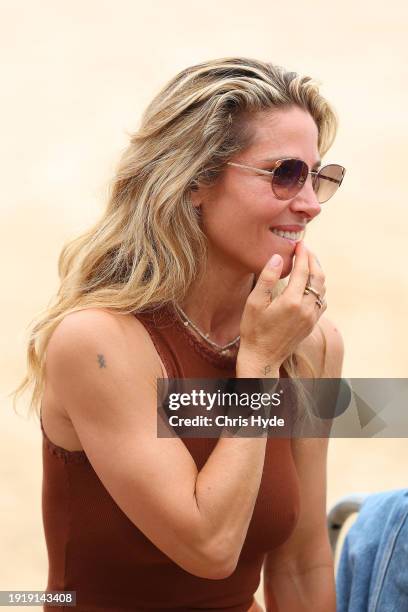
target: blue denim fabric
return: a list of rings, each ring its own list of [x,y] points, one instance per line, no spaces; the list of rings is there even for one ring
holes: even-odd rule
[[[351,527],[345,539],[341,553],[336,578],[337,602],[337,612],[408,612],[408,488],[372,494],[364,501],[357,519]]]

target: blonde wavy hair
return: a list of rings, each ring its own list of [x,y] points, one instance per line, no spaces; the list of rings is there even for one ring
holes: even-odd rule
[[[224,169],[229,159],[250,145],[252,135],[248,119],[252,113],[296,105],[309,112],[317,125],[319,154],[323,157],[335,138],[337,123],[335,111],[320,94],[318,83],[309,76],[302,76],[276,65],[244,57],[228,57],[198,64],[183,70],[167,83],[151,102],[143,114],[139,129],[130,136],[130,142],[120,158],[116,173],[110,185],[108,202],[100,219],[87,231],[64,245],[58,258],[59,290],[47,307],[30,322],[27,350],[27,373],[13,393],[14,410],[17,396],[34,384],[29,411],[40,413],[40,403],[44,388],[45,351],[52,333],[67,314],[86,308],[108,308],[122,314],[154,310],[170,302],[182,303],[190,285],[204,274],[207,257],[207,239],[200,226],[200,215],[191,203],[191,192],[200,184],[212,184]],[[298,354],[294,353],[282,364],[290,378],[297,378]],[[287,286],[285,280],[280,280],[275,289],[275,296]],[[304,358],[314,378],[313,366]]]

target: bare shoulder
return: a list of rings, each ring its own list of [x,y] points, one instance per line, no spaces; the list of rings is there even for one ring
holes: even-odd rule
[[[330,319],[326,316],[322,315],[313,331],[299,346],[301,356],[305,355],[312,364],[316,373],[318,378],[337,378],[341,377],[344,354],[344,341],[338,326]],[[301,365],[301,370],[300,375],[307,377],[310,375],[310,370]]]
[[[112,310],[104,308],[86,308],[66,314],[56,327],[51,337],[48,347],[63,339],[67,340],[74,334],[86,332],[87,335],[92,334],[96,335],[102,331],[121,333],[125,330],[126,322],[131,315],[123,315]],[[137,322],[136,316],[132,318]]]
[[[148,332],[141,322],[133,315],[122,315],[108,309],[96,308],[87,308],[67,314],[54,330],[47,346],[45,362],[45,385],[41,405],[41,416],[45,432],[52,442],[68,450],[82,450],[82,446],[65,404],[64,381],[69,379],[70,370],[82,363],[89,374],[89,386],[95,385],[91,377],[106,370],[114,358],[115,364],[122,364],[122,372],[126,368],[128,372],[136,372],[142,368],[145,375],[154,384],[157,378],[163,376],[160,359]]]
[[[54,364],[65,365],[64,363],[60,363],[64,356],[77,354],[80,358],[81,351],[92,345],[95,350],[95,361],[100,368],[106,367],[106,354],[107,348],[127,362],[140,361],[140,357],[143,356],[143,363],[160,376],[160,362],[154,345],[146,328],[136,317],[130,314],[123,315],[107,309],[97,308],[87,308],[67,314],[53,332],[47,347],[46,356],[47,368],[52,378]]]

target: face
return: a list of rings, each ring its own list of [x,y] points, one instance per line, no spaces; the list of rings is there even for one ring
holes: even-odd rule
[[[240,167],[228,166],[212,187],[200,188],[194,195],[193,204],[201,204],[203,229],[208,239],[211,258],[222,266],[227,266],[236,271],[260,273],[268,260],[274,253],[279,253],[283,259],[282,279],[292,271],[295,244],[271,231],[271,227],[293,225],[303,227],[314,219],[322,210],[313,190],[310,175],[300,192],[291,200],[280,200],[273,194],[270,177]],[[269,112],[263,112],[250,119],[254,135],[249,147],[235,156],[230,161],[266,170],[273,170],[271,159],[293,157],[299,158],[307,163],[310,169],[317,169],[320,161],[318,146],[318,129],[311,115],[300,107],[292,107]]]

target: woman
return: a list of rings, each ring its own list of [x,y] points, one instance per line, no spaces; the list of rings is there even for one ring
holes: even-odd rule
[[[333,563],[326,530],[325,508],[327,439],[252,438],[186,439],[157,437],[156,386],[157,378],[221,378],[340,377],[344,346],[340,334],[326,316],[324,272],[303,241],[306,226],[341,184],[345,168],[334,164],[316,172],[337,131],[335,114],[312,80],[267,63],[245,58],[225,58],[190,67],[171,80],[149,105],[121,160],[106,211],[92,229],[63,248],[59,262],[61,286],[55,303],[33,328],[28,351],[29,372],[17,391],[34,381],[33,406],[41,405],[43,440],[43,519],[49,558],[48,590],[76,590],[78,611],[103,610],[226,610],[240,612],[263,610],[254,598],[263,566],[265,599],[267,611],[335,611]]]

